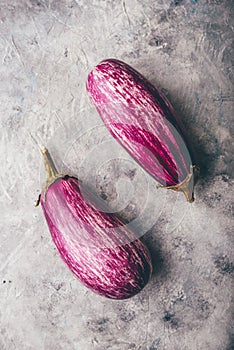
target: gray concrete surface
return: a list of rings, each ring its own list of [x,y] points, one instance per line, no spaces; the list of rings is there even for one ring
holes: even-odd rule
[[[0,181],[0,350],[131,350],[233,350],[232,296],[233,254],[233,61],[233,1],[225,0],[145,1],[129,0],[118,1],[110,0],[60,0],[2,0],[0,12],[0,162],[1,166]],[[148,244],[154,258],[154,275],[143,292],[128,301],[111,301],[93,294],[76,280],[61,260],[51,240],[41,209],[32,207],[44,178],[41,155],[30,134],[41,144],[47,145],[61,171],[79,176],[128,221],[133,222]],[[203,174],[196,188],[196,202],[190,206],[181,195],[155,189],[155,184],[108,134],[90,103],[85,90],[85,80],[90,69],[102,59],[109,57],[120,58],[139,70],[166,94],[181,117],[189,133]]]

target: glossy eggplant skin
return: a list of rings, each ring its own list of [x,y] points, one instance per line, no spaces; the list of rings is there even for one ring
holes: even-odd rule
[[[147,283],[152,273],[152,265],[150,253],[144,243],[139,239],[135,235],[114,213],[110,213],[100,210],[95,207],[95,196],[75,178],[66,176],[63,178],[58,178],[52,183],[42,192],[40,200],[47,223],[53,240],[62,258],[69,268],[82,283],[94,292],[106,297],[114,299],[124,299],[129,298],[140,292]]]
[[[124,62],[114,59],[106,59],[97,65],[88,75],[86,86],[91,100],[95,106],[107,128],[114,137],[131,155],[139,164],[163,186],[178,190],[180,184],[187,180],[192,181],[192,162],[188,148],[183,136],[183,127],[173,108],[164,95],[139,73]],[[190,182],[190,192],[188,200],[193,201],[193,186]]]

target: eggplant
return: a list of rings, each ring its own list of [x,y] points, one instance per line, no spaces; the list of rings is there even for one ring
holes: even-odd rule
[[[194,202],[194,186],[199,174],[199,168],[193,164],[188,148],[188,143],[185,139],[185,134],[183,126],[171,105],[164,95],[139,73],[134,69],[125,63],[116,59],[106,59],[98,64],[88,75],[86,86],[88,93],[100,116],[109,131],[113,136],[145,170],[160,184],[158,187],[164,187],[176,191],[182,191],[185,195],[188,202]]]
[[[94,292],[111,299],[126,299],[133,296],[142,290],[149,280],[152,273],[152,263],[149,251],[145,244],[135,235],[115,213],[109,213],[103,205],[101,209],[98,206],[98,199],[91,191],[76,178],[58,173],[49,153],[46,148],[42,148],[42,152],[45,164],[47,178],[37,204],[41,203],[46,220],[53,240],[62,258],[69,268],[79,280],[87,287]]]

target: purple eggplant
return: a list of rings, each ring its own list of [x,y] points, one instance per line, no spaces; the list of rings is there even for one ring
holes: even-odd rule
[[[82,283],[94,292],[109,298],[116,299],[125,299],[133,296],[142,290],[147,283],[152,273],[152,264],[150,254],[145,244],[124,223],[115,213],[108,213],[102,205],[101,209],[97,207],[98,203],[97,197],[76,178],[62,175],[58,173],[50,156],[46,148],[42,148],[47,175],[47,179],[37,204],[41,203],[46,220],[53,240],[62,258],[69,268]]]
[[[199,168],[193,164],[184,135],[183,127],[173,108],[163,94],[158,90],[138,72],[125,63],[115,59],[106,59],[100,63],[89,73],[86,86],[90,97],[107,128],[114,137],[146,171],[158,181],[162,187],[168,188],[177,191],[182,191],[189,202],[193,202],[194,198],[194,185],[197,179],[199,172]]]

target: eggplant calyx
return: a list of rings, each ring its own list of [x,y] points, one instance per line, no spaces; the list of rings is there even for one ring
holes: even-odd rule
[[[158,185],[157,188],[162,188],[169,189],[173,190],[177,192],[183,192],[185,196],[187,201],[190,203],[194,202],[194,187],[198,179],[200,171],[199,167],[198,167],[195,165],[191,165],[190,168],[190,172],[185,179],[180,183],[176,185],[168,186],[166,186]]]
[[[34,205],[35,207],[39,206],[41,197],[41,194],[39,194],[38,198],[35,200]]]

